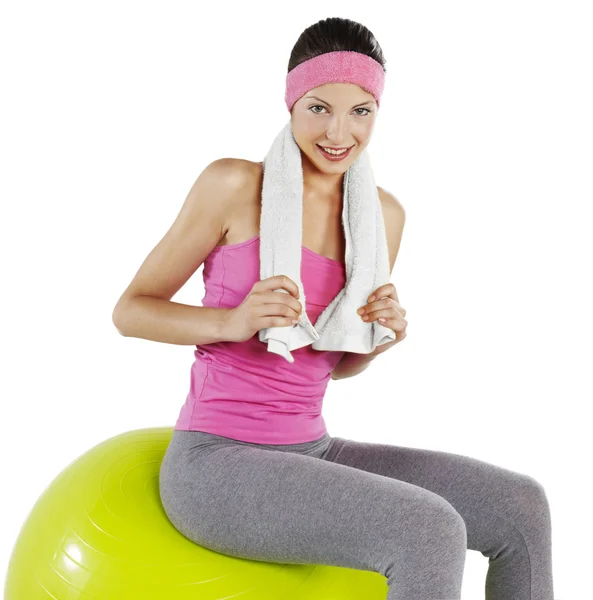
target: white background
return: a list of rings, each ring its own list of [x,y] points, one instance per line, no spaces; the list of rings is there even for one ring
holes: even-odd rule
[[[2,60],[1,208],[3,349],[1,421],[2,497],[0,560],[3,576],[18,532],[38,497],[64,467],[98,443],[125,431],[173,425],[187,394],[194,348],[122,337],[111,322],[113,307],[146,256],[168,230],[198,174],[212,161],[225,156],[260,161],[289,115],[283,100],[289,52],[303,29],[323,18],[340,15],[363,23],[375,34],[387,59],[386,86],[369,150],[377,184],[395,194],[407,212],[406,227],[392,279],[409,322],[407,338],[381,356],[363,373],[348,380],[330,381],[323,413],[332,436],[461,453],[533,476],[545,486],[553,515],[555,600],[581,599],[590,594],[591,431],[593,304],[592,282],[593,118],[591,6],[584,2],[392,2],[202,3],[194,2],[8,3],[2,6],[0,37]],[[482,599],[488,558],[468,551],[462,600]],[[172,300],[198,306],[204,293],[201,267]]]

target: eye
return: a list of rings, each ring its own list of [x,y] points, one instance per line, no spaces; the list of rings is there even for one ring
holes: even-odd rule
[[[357,113],[358,116],[366,116],[372,112],[370,109],[364,108],[359,108],[354,110],[357,111],[366,111],[366,113]],[[314,109],[319,108],[325,110],[325,107],[324,107],[320,105],[315,105],[311,106],[309,110],[310,110],[315,114],[321,114],[323,113],[313,110]]]

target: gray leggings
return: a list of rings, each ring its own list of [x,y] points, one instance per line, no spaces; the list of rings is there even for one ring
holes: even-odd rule
[[[285,445],[255,444],[204,432],[175,430],[160,469],[160,495],[166,514],[178,531],[197,544],[220,553],[246,559],[280,563],[332,565],[377,572],[387,577],[388,600],[460,600],[467,549],[477,550],[489,559],[485,588],[485,600],[553,600],[551,514],[543,486],[533,477],[458,454],[331,437],[328,433],[316,441]]]

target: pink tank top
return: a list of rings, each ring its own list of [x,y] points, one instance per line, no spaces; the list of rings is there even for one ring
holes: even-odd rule
[[[290,364],[283,357],[268,351],[267,343],[261,342],[257,333],[245,342],[219,342],[196,346],[190,379],[190,389],[174,429],[201,431],[249,442],[267,444],[291,444],[317,440],[327,432],[322,413],[324,394],[333,369],[345,352],[313,350],[310,345],[292,351],[295,362]],[[215,247],[204,262],[203,273],[205,295],[202,301],[203,307],[236,308],[245,298],[255,282],[260,280],[259,235],[244,242]],[[322,256],[302,246],[301,279],[306,296],[306,312],[313,326],[320,314],[345,285],[345,266],[342,262]]]

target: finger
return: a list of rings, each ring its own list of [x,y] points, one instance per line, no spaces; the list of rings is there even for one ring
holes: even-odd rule
[[[369,296],[368,301],[369,302],[386,297],[390,297],[397,301],[398,301],[397,292],[394,285],[392,283],[388,283],[378,288]]]
[[[286,275],[277,275],[257,282],[257,286],[265,290],[285,290],[285,293],[289,293],[294,297],[298,299],[300,295],[298,287],[296,283]]]
[[[391,309],[385,309],[383,310],[373,311],[373,313],[362,316],[363,321],[371,323],[369,322],[377,321],[397,331],[404,331],[407,327],[408,324],[406,320],[401,318],[396,312]]]
[[[367,315],[377,311],[392,307],[393,300],[389,298],[383,298],[385,299],[376,300],[370,303],[359,308],[357,312],[360,314],[364,314]]]
[[[385,299],[378,300],[366,305],[364,305],[357,310],[359,315],[370,314],[379,310],[383,310],[387,308],[391,308],[396,311],[399,316],[403,319],[406,311],[396,301],[391,298],[383,298]]]
[[[391,329],[398,334],[402,335],[406,335],[406,325],[397,319],[381,318],[376,321],[380,324]]]

